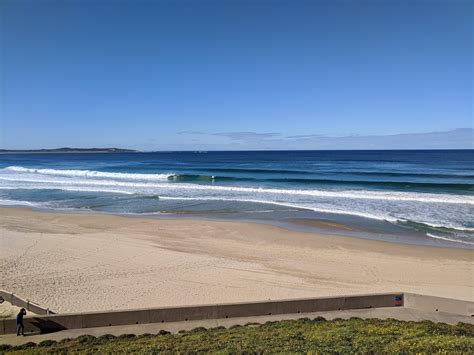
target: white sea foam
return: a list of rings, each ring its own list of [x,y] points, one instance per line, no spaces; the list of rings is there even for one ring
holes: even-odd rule
[[[118,194],[133,195],[137,193],[130,191],[121,190],[102,188],[94,188],[93,186],[87,187],[63,186],[58,186],[52,185],[50,186],[40,186],[42,187],[34,186],[30,186],[8,187],[0,187],[0,189],[11,190],[15,190],[19,189],[26,190],[35,190],[39,189],[50,190],[58,190],[76,192],[90,192],[109,193]]]
[[[461,231],[470,232],[474,232],[474,228],[465,227],[451,224],[448,223],[444,224],[437,223],[425,221],[421,221],[423,222],[418,222],[416,223],[421,223],[434,228],[446,228]],[[409,222],[408,220],[404,219],[400,219],[400,222]]]
[[[372,219],[394,222],[398,221],[398,219],[387,216],[377,215],[355,211],[347,211],[339,209],[319,208],[307,205],[282,202],[269,201],[265,200],[251,199],[227,198],[212,198],[206,197],[192,198],[182,197],[180,198],[176,197],[160,196],[159,198],[163,200],[180,200],[203,201],[212,201],[245,202],[264,204],[274,205],[312,211],[317,212],[335,214],[341,214],[350,215]]]
[[[427,236],[434,239],[442,240],[452,242],[465,244],[470,245],[474,245],[474,242],[470,242],[462,240],[448,238],[440,236],[435,235],[430,233],[426,233]]]
[[[305,188],[280,188],[207,184],[180,183],[168,178],[175,174],[135,174],[113,173],[85,170],[34,169],[17,166],[0,169],[0,190],[15,189],[26,189],[30,190],[41,189],[55,189],[67,191],[125,194],[136,194],[146,196],[158,196],[163,200],[229,201],[248,202],[283,206],[290,208],[302,209],[325,213],[343,214],[393,222],[401,221],[405,218],[436,227],[443,227],[471,232],[474,230],[466,221],[470,220],[474,196],[439,193],[426,193],[411,191],[372,190]],[[5,196],[12,196],[9,192],[5,192]],[[20,197],[20,201],[26,198]]]
[[[139,180],[164,181],[176,175],[171,173],[167,174],[151,174],[129,173],[104,172],[89,170],[69,170],[47,169],[34,169],[17,166],[11,166],[3,169],[3,170],[12,172],[36,174],[44,175],[72,177],[89,178],[106,178],[124,180]]]
[[[49,204],[45,202],[35,202],[19,200],[1,199],[0,200],[0,205],[7,206],[20,206],[39,207],[47,207]]]
[[[10,177],[0,176],[0,180],[7,181],[16,182],[20,188],[20,182],[43,184],[89,186],[110,186],[137,189],[154,189],[198,191],[239,193],[254,194],[293,195],[316,197],[323,197],[370,200],[403,201],[435,203],[464,204],[474,205],[474,196],[456,195],[424,193],[412,192],[386,191],[354,190],[331,190],[309,189],[291,189],[263,188],[231,186],[209,185],[203,185],[184,183],[158,183],[132,182],[112,180],[88,179],[73,179],[61,180],[57,178],[53,180],[48,180],[43,178],[39,179],[30,177],[14,176]]]

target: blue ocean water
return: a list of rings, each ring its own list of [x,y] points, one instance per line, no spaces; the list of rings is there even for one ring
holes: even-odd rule
[[[282,221],[291,218],[320,218],[361,225],[372,225],[395,230],[467,247],[474,245],[474,150],[418,151],[253,151],[231,152],[169,152],[92,154],[0,154],[0,205],[23,205],[40,208],[64,210],[97,211],[124,214],[164,215],[168,214]]]

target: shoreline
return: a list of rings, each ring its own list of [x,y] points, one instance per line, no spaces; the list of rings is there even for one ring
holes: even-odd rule
[[[346,221],[339,221],[337,218],[346,216],[341,214],[322,213],[318,216],[304,217],[288,217],[281,220],[273,218],[267,218],[255,219],[239,217],[223,217],[210,214],[174,213],[155,212],[151,213],[117,213],[113,212],[73,209],[64,209],[32,206],[19,204],[0,205],[0,209],[24,209],[39,212],[63,214],[94,215],[114,216],[134,219],[137,218],[163,220],[177,220],[198,221],[244,223],[248,223],[278,227],[293,232],[334,235],[366,240],[380,241],[397,244],[459,249],[474,250],[474,244],[445,238],[436,238],[428,236],[424,233],[415,233],[411,231],[402,232],[391,230],[384,230],[379,226],[368,227]],[[391,223],[377,220],[376,223]],[[355,217],[359,219],[365,219],[362,217]],[[369,218],[370,223],[375,222]]]
[[[58,312],[86,311],[226,302],[244,302],[270,299],[327,296],[368,292],[411,292],[472,301],[474,297],[473,268],[474,250],[401,244],[331,234],[298,232],[271,225],[244,222],[126,217],[108,214],[47,212],[9,207],[0,209],[0,287],[16,293]]]

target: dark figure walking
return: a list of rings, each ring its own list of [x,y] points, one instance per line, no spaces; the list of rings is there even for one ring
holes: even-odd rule
[[[22,335],[24,336],[24,331],[23,318],[26,314],[26,312],[25,308],[22,308],[19,313],[18,313],[16,318],[17,332],[17,336]],[[21,331],[21,335],[20,333]]]

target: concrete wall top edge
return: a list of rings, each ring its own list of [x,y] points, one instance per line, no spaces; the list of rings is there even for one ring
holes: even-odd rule
[[[323,297],[302,298],[278,299],[246,302],[226,303],[204,304],[197,304],[177,306],[169,306],[157,307],[141,308],[129,309],[113,310],[91,311],[67,313],[58,313],[49,315],[49,317],[53,317],[91,314],[101,314],[106,313],[111,314],[115,313],[117,314],[125,312],[155,311],[156,310],[169,310],[176,309],[176,310],[193,308],[208,307],[236,306],[249,305],[255,305],[273,303],[282,303],[304,301],[330,300],[346,298],[361,298],[385,296],[396,296],[403,295],[403,292],[390,292],[388,293],[358,294]]]

